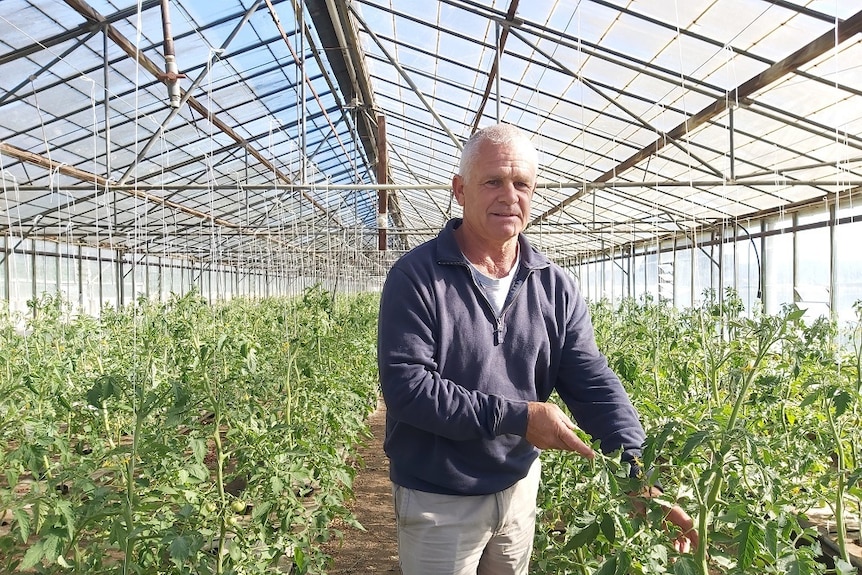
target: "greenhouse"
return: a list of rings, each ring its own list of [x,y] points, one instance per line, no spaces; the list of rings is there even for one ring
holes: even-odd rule
[[[365,537],[353,509],[363,498],[352,486],[363,468],[358,450],[371,435],[366,419],[381,410],[377,350],[379,297],[393,264],[465,214],[452,188],[464,145],[477,130],[500,123],[516,125],[530,136],[540,158],[524,237],[574,281],[589,308],[598,347],[631,396],[645,429],[644,462],[659,475],[664,501],[678,503],[693,516],[701,536],[699,549],[686,554],[668,545],[662,517],[631,518],[623,465],[610,456],[593,461],[546,449],[530,573],[858,573],[862,556],[862,9],[847,0],[136,0],[3,0],[0,5],[0,542],[0,573],[349,573],[333,567],[332,558]]]

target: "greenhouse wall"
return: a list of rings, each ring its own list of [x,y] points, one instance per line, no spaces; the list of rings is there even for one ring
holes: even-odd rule
[[[734,222],[705,232],[667,237],[612,256],[585,258],[572,268],[587,299],[594,301],[605,300],[616,303],[625,298],[663,300],[681,308],[695,306],[702,302],[707,293],[715,293],[720,300],[729,288],[737,293],[749,313],[759,308],[774,314],[787,304],[794,303],[806,310],[806,317],[811,320],[821,316],[833,316],[841,323],[855,319],[854,303],[862,299],[862,226],[862,208],[849,205],[836,209],[833,204],[786,214],[782,213],[756,220]]]
[[[740,222],[730,222],[710,230],[666,237],[604,255],[594,254],[571,266],[588,300],[618,302],[625,298],[664,300],[682,309],[700,304],[707,292],[722,297],[728,288],[736,291],[749,312],[761,307],[768,313],[777,313],[784,304],[795,303],[806,309],[809,319],[832,314],[841,322],[855,318],[854,303],[862,299],[862,252],[856,247],[862,243],[862,209],[851,204],[838,207],[830,205]],[[252,270],[233,265],[213,265],[195,260],[133,253],[11,236],[1,237],[0,294],[12,313],[27,313],[27,302],[44,294],[59,294],[83,314],[98,315],[102,308],[131,304],[139,298],[165,300],[172,294],[184,294],[195,288],[210,302],[240,297],[257,298],[282,295],[298,295],[316,284],[332,292],[354,293],[379,291],[391,264],[402,252],[350,251],[300,256],[276,264],[263,258]]]
[[[111,249],[77,246],[63,243],[10,236],[0,237],[0,294],[12,314],[27,314],[27,302],[44,295],[60,294],[74,309],[96,317],[102,308],[133,304],[138,298],[166,301],[172,294],[181,295],[195,289],[209,302],[222,301],[237,297],[255,298],[299,295],[309,288],[318,285],[329,291],[344,293],[374,292],[381,290],[387,269],[401,252],[371,253],[364,255],[361,269],[322,266],[311,257],[300,258],[293,262],[273,265],[273,269],[262,267],[266,260],[258,268],[248,269],[233,265],[212,265],[193,260],[149,255],[142,253],[119,253]]]

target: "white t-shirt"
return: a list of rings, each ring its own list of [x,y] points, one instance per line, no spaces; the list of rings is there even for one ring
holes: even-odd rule
[[[473,275],[478,284],[495,310],[497,315],[501,313],[511,286],[512,282],[519,267],[520,257],[518,256],[509,273],[504,278],[492,278],[479,271],[477,267],[471,263],[470,264]]]

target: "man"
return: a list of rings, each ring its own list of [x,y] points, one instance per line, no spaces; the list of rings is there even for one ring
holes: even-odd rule
[[[387,409],[385,450],[389,458],[396,513],[400,562],[405,575],[527,574],[534,535],[536,499],[540,472],[538,455],[541,449],[565,449],[592,458],[593,450],[574,433],[575,425],[561,408],[546,401],[555,388],[582,429],[599,441],[604,453],[623,448],[623,459],[635,463],[645,436],[637,414],[621,384],[596,346],[588,310],[572,278],[532,247],[521,233],[527,223],[537,175],[538,154],[527,136],[517,128],[503,124],[480,130],[465,143],[458,174],[452,180],[453,195],[463,209],[463,218],[449,221],[438,237],[412,250],[392,267],[383,288],[379,317],[378,358],[382,390]],[[676,543],[679,550],[698,542],[690,516],[675,506],[667,517],[685,533]]]

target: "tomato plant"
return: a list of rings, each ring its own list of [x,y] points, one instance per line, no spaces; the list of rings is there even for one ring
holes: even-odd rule
[[[851,573],[841,519],[834,568],[827,565],[818,535],[806,518],[807,510],[826,503],[842,519],[859,493],[860,367],[862,355],[860,321],[841,332],[827,318],[805,325],[802,311],[790,305],[774,316],[755,310],[746,315],[736,295],[729,291],[721,302],[707,292],[703,305],[680,311],[662,302],[629,300],[614,309],[605,302],[591,305],[598,343],[632,395],[648,433],[642,462],[663,486],[665,503],[679,502],[696,520],[702,545],[696,554],[678,555],[672,548],[659,501],[649,503],[646,515],[634,514],[628,494],[633,488],[614,457],[600,458],[591,463],[566,454],[546,452],[534,562],[546,573],[788,573]]]
[[[356,446],[366,435],[365,418],[376,403],[376,365],[374,359],[376,304],[373,296],[337,297],[313,287],[299,298],[276,298],[260,301],[235,300],[211,307],[194,293],[159,303],[142,300],[122,310],[105,309],[98,319],[73,315],[58,297],[32,301],[30,319],[0,317],[0,440],[0,513],[10,528],[0,532],[0,568],[3,572],[268,573],[280,567],[300,573],[324,571],[327,560],[320,543],[338,534],[330,527],[335,518],[355,523],[347,507],[354,472],[349,462]]]

